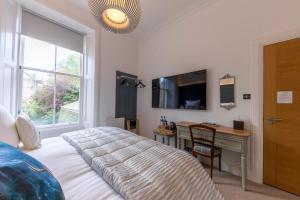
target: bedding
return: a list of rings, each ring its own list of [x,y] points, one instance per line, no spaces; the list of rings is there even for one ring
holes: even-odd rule
[[[0,142],[0,200],[11,200],[15,199],[30,200],[38,199],[43,200],[51,199],[52,200],[64,200],[64,196],[61,187],[59,183],[46,167],[39,162],[33,158],[23,153],[17,149],[5,143]]]
[[[61,137],[55,137],[42,140],[41,148],[33,150],[22,149],[22,150],[42,163],[49,168],[49,169],[60,183],[65,196],[65,200],[123,200],[123,198],[116,192],[93,170],[87,164],[73,147]]]
[[[170,147],[143,137],[137,136],[127,131],[118,128],[102,127],[103,128],[90,129],[69,133],[63,134],[63,138],[73,146],[87,163],[116,191],[125,199],[140,199],[147,200],[153,199],[158,200],[162,199],[219,200],[223,198],[198,160],[183,151]]]

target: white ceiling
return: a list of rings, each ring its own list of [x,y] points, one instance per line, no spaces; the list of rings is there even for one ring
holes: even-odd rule
[[[175,20],[181,16],[185,14],[190,12],[194,8],[200,6],[200,5],[213,0],[140,0],[142,9],[142,18],[140,23],[137,29],[132,33],[139,36],[150,32],[164,24],[169,23]],[[88,9],[88,0],[69,0],[70,2],[75,4],[81,8]]]

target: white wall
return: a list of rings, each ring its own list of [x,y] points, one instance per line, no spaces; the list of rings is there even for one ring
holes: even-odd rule
[[[250,121],[252,112],[251,101],[242,100],[242,94],[251,92],[251,81],[250,76],[254,62],[252,45],[262,36],[276,34],[296,28],[300,26],[299,20],[300,16],[300,0],[254,0],[250,1],[232,0],[217,0],[205,7],[195,8],[192,12],[170,24],[158,30],[153,34],[142,39],[139,44],[138,69],[138,74],[147,84],[146,88],[138,91],[138,117],[141,121],[141,131],[144,136],[152,137],[151,130],[157,127],[161,115],[166,115],[168,120],[175,121],[192,121],[199,122],[203,121],[214,122],[227,126],[232,126],[232,121],[239,118],[246,121],[246,129],[256,126],[255,122]],[[154,78],[188,72],[202,69],[208,69],[208,111],[188,111],[151,109],[151,80]],[[218,79],[227,73],[236,76],[236,97],[237,107],[229,111],[219,107],[219,92]],[[261,132],[255,132],[251,141],[251,149],[249,153],[248,168],[249,179],[259,182],[262,180],[262,169]],[[240,163],[238,154],[225,151],[223,158],[223,166],[225,170],[240,175],[239,167]]]
[[[99,119],[100,125],[104,125],[106,117],[114,117],[115,115],[116,75],[116,71],[120,71],[125,72],[131,74],[137,74],[137,41],[129,36],[123,35],[117,35],[103,30],[101,40],[101,61],[100,84],[100,96]]]

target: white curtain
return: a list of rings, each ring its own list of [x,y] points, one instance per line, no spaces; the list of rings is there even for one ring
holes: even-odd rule
[[[11,0],[1,0],[0,3],[0,104],[4,106],[8,111],[15,115],[17,114],[16,105],[14,99],[16,99],[16,88],[17,86],[16,77],[18,61],[18,41],[19,25],[19,9],[18,5],[15,1]]]

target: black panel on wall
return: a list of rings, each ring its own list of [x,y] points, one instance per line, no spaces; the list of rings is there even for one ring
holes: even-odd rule
[[[124,117],[131,120],[136,120],[137,106],[137,89],[135,86],[135,81],[129,78],[125,79],[129,82],[129,85],[123,84],[125,85],[122,85],[122,81],[124,81],[124,78],[117,78],[123,76],[127,77],[131,77],[137,80],[137,76],[118,71],[116,73],[116,107],[115,116],[116,118],[120,118]]]

